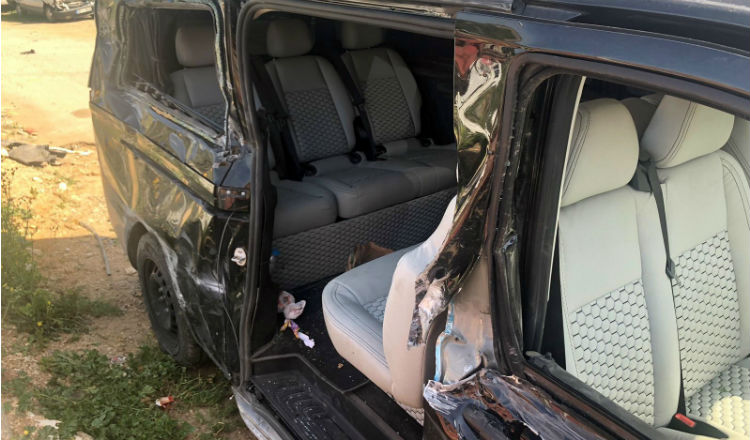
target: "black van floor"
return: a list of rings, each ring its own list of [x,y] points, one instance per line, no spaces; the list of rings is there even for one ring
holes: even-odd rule
[[[289,370],[252,377],[253,382],[262,395],[282,417],[289,427],[299,438],[310,439],[359,439],[363,438],[355,427],[348,421],[346,416],[338,411],[328,395],[320,390],[297,370]]]
[[[315,344],[313,348],[306,347],[302,341],[295,338],[291,330],[286,330],[276,335],[270,345],[258,355],[262,359],[270,356],[293,355],[298,355],[304,358],[333,386],[341,392],[345,392],[356,388],[368,382],[367,378],[352,365],[338,354],[327,332],[323,315],[321,299],[322,290],[331,278],[327,278],[291,291],[297,301],[305,299],[306,305],[303,314],[295,320],[301,331],[314,340]],[[283,319],[280,314],[280,319],[278,324],[279,329],[283,323]]]

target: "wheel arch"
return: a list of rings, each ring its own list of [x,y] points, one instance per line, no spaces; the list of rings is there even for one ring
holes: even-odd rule
[[[127,238],[127,244],[126,249],[128,258],[132,266],[136,268],[137,262],[137,256],[138,244],[142,236],[149,232],[147,229],[141,222],[136,222],[131,228]]]

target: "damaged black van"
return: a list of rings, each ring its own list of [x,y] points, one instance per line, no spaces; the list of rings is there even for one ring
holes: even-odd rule
[[[90,78],[92,118],[111,221],[139,277],[149,318],[161,348],[186,366],[209,358],[230,378],[243,420],[258,439],[301,438],[747,438],[750,432],[750,7],[744,2],[523,0],[503,1],[97,0],[97,40]]]

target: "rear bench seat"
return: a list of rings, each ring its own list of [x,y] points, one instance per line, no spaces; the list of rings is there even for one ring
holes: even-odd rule
[[[219,87],[215,65],[214,39],[215,35],[213,29],[210,25],[187,25],[177,29],[175,40],[175,47],[177,59],[183,69],[174,72],[170,75],[174,86],[174,98],[221,127],[225,117],[225,103]]]
[[[273,58],[266,66],[279,98],[289,117],[288,121],[293,140],[293,155],[299,163],[306,164],[311,173],[302,180],[328,189],[336,197],[338,216],[345,218],[354,217],[395,204],[410,200],[417,196],[413,186],[404,174],[390,170],[368,167],[363,159],[357,165],[349,159],[356,142],[353,124],[355,114],[344,85],[329,62],[321,57],[307,54],[313,47],[312,36],[305,22],[299,19],[277,20],[269,24],[267,32],[267,52]]]
[[[676,265],[676,282],[673,288],[681,359],[682,375],[688,414],[750,437],[750,289],[750,186],[742,168],[735,158],[721,149],[730,137],[734,122],[732,115],[695,103],[666,95],[660,102],[642,139],[642,146],[654,159],[663,188],[671,257]]]
[[[598,100],[582,103],[577,116],[560,213],[559,232],[560,282],[567,370],[630,412],[674,437],[690,438],[694,436],[665,428],[678,408],[682,375],[688,416],[715,426],[734,438],[748,438],[750,417],[750,373],[748,362],[750,331],[747,269],[750,265],[750,187],[735,160],[724,152],[716,152],[730,135],[733,116],[673,97],[664,97],[643,136],[643,145],[656,161],[664,191],[671,256],[677,264],[677,281],[673,288],[664,270],[666,257],[655,201],[650,193],[636,191],[626,185],[634,171],[638,152],[637,131],[623,105],[612,100]]]
[[[444,189],[455,185],[455,162],[452,168],[430,166],[421,162],[402,160],[388,160],[366,161],[361,154],[353,152],[356,142],[354,127],[355,111],[345,86],[330,62],[321,57],[307,54],[313,47],[312,35],[305,22],[298,19],[277,20],[268,25],[267,44],[268,54],[273,58],[266,66],[279,98],[289,117],[288,121],[293,141],[291,156],[308,170],[302,182],[315,184],[327,189],[335,196],[339,218],[352,218]]]
[[[636,416],[654,426],[666,426],[677,409],[679,386],[679,363],[674,314],[668,280],[663,270],[665,257],[656,205],[648,193],[637,191],[627,185],[636,170],[639,146],[635,126],[624,105],[609,98],[580,103],[575,122],[559,215],[559,251],[560,285],[566,370]]]

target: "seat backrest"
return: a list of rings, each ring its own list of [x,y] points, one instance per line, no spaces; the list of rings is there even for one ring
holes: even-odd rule
[[[734,122],[733,115],[676,97],[664,96],[642,138],[642,146],[655,161],[663,188],[671,256],[676,265],[676,282],[673,289],[678,327],[683,381],[686,399],[714,378],[750,353],[750,239],[750,187],[743,171],[735,158],[720,149],[728,141]]]
[[[341,79],[330,62],[319,56],[307,55],[313,47],[314,41],[307,23],[299,19],[285,19],[271,22],[268,26],[266,39],[268,55],[274,58],[265,65],[277,94],[289,117],[288,122],[293,139],[296,156],[300,164],[349,153],[354,147],[356,140],[353,123],[355,116],[353,106]]]
[[[183,69],[172,73],[171,77],[174,87],[174,97],[184,104],[198,111],[213,120],[222,119],[224,111],[224,101],[220,90],[215,67],[215,54],[214,47],[215,35],[211,25],[186,25],[177,29],[175,40],[175,48],[177,59]]]
[[[407,348],[409,333],[416,301],[416,279],[436,257],[453,224],[456,202],[455,196],[448,205],[438,226],[428,239],[402,256],[399,260],[393,276],[386,303],[383,321],[383,348],[392,381],[390,391],[395,400],[403,405],[414,408],[421,408],[424,375],[425,355],[425,345]]]
[[[383,28],[345,22],[341,28],[341,44],[346,51],[342,56],[343,61],[362,92],[375,143],[380,144],[392,141],[416,137],[421,131],[421,97],[414,76],[400,55],[392,49],[379,47],[383,42]]]
[[[738,162],[740,164],[749,180],[750,180],[750,121],[736,116],[733,130],[728,141],[723,149],[732,155]]]
[[[664,272],[665,249],[662,243],[658,212],[652,195],[627,186],[635,171],[639,152],[637,132],[629,112],[621,102],[610,99],[599,99],[579,104],[570,144],[559,218],[558,242],[559,248],[560,290],[566,370],[616,403],[648,423],[658,426],[666,425],[676,411],[679,392],[679,361],[676,346],[676,329],[669,282]]]

